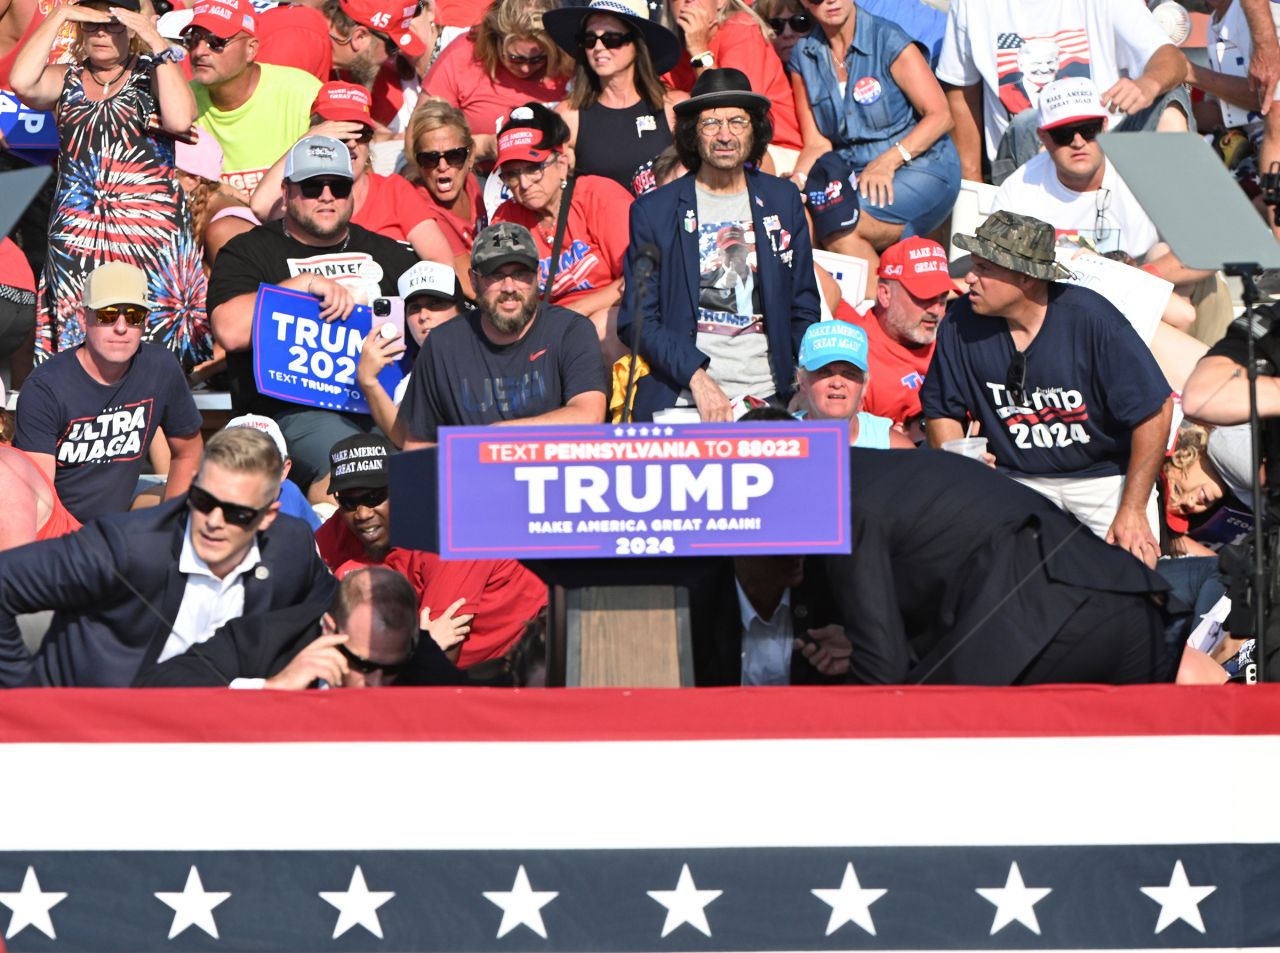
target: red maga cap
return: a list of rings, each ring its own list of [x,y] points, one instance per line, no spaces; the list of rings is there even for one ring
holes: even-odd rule
[[[229,39],[242,32],[252,35],[256,35],[256,21],[254,8],[248,0],[199,0],[194,7],[194,16],[187,28],[202,28],[223,39]]]
[[[424,43],[412,32],[410,25],[417,13],[417,2],[407,3],[403,0],[341,0],[341,8],[352,19],[368,28],[388,36],[402,52],[411,57],[417,57],[426,51]]]
[[[903,284],[911,294],[919,298],[930,298],[948,292],[964,293],[949,275],[946,251],[936,242],[918,237],[912,237],[898,242],[886,249],[881,255],[878,276],[883,279],[895,280]]]
[[[346,82],[332,81],[324,84],[319,91],[311,108],[311,114],[319,116],[326,120],[355,122],[373,126],[370,92],[362,86]]]
[[[543,131],[528,127],[516,127],[503,131],[498,138],[496,165],[500,167],[508,161],[525,161],[535,163],[545,162],[553,154],[553,150],[536,148],[543,138]]]

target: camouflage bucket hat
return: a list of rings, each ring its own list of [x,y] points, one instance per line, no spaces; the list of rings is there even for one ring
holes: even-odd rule
[[[1055,261],[1056,234],[1053,226],[1035,218],[1006,211],[996,211],[978,228],[973,236],[959,235],[954,238],[955,244],[962,249],[1008,269],[1047,281],[1063,280],[1070,274],[1069,270]]]

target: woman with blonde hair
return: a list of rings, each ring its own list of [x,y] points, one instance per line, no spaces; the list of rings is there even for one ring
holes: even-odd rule
[[[668,0],[671,15],[685,48],[680,64],[670,74],[676,88],[689,92],[702,70],[729,67],[737,69],[747,76],[752,91],[770,98],[769,118],[773,127],[773,136],[767,155],[776,174],[787,176],[792,170],[803,143],[791,87],[781,61],[771,45],[773,34],[768,25],[742,0]]]
[[[511,110],[530,100],[551,105],[563,99],[574,61],[544,32],[543,15],[558,5],[554,0],[494,0],[477,26],[448,45],[435,61],[423,81],[424,92],[444,100],[461,110],[475,139],[474,160],[487,169],[496,155],[496,134]]]
[[[463,276],[469,267],[469,257],[475,234],[487,225],[487,215],[480,185],[473,173],[475,158],[475,142],[466,119],[461,110],[443,100],[429,99],[420,102],[407,123],[404,141],[406,176],[429,204],[432,216],[442,231],[455,257],[455,269]]]
[[[120,260],[139,267],[149,278],[148,298],[160,305],[149,314],[145,338],[169,347],[187,367],[209,358],[211,339],[205,306],[207,284],[198,249],[189,231],[186,198],[175,173],[174,137],[188,133],[195,116],[195,101],[174,53],[136,0],[92,0],[55,7],[19,50],[10,73],[11,87],[26,106],[37,111],[54,110],[60,138],[58,173],[49,226],[49,250],[39,288],[36,336],[36,361],[78,345],[85,338],[81,307],[83,278],[101,263]],[[64,25],[77,26],[77,63],[48,65],[49,55]]]

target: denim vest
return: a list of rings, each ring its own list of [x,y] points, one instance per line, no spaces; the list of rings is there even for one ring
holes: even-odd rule
[[[893,22],[857,9],[854,38],[845,61],[848,83],[842,100],[828,39],[820,28],[798,41],[792,52],[790,67],[803,78],[818,129],[832,144],[835,151],[859,170],[905,134],[919,120],[910,102],[893,80],[890,70],[892,63],[913,40]]]

